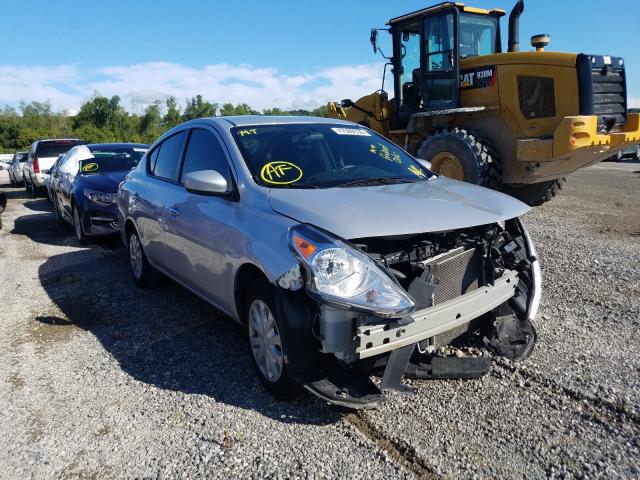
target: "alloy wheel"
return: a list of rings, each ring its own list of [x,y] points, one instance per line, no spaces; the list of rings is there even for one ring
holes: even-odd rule
[[[249,312],[249,320],[248,325],[251,348],[257,365],[264,378],[273,383],[277,382],[282,375],[284,362],[284,357],[281,340],[277,325],[274,316],[269,307],[263,300],[257,299],[252,302]]]

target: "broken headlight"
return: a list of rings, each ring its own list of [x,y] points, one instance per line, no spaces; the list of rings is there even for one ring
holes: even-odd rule
[[[289,243],[291,249],[307,271],[307,292],[318,300],[338,307],[351,309],[386,317],[397,317],[412,312],[414,303],[407,293],[368,256],[345,242],[309,225],[296,225],[289,230]]]

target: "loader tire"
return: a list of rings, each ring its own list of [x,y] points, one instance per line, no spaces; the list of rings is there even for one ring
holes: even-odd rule
[[[424,140],[417,151],[417,157],[431,162],[435,173],[490,188],[497,188],[501,182],[501,168],[497,152],[489,140],[480,134],[462,129],[456,128],[438,131]]]
[[[566,178],[562,177],[554,180],[525,185],[510,185],[506,184],[502,186],[501,191],[514,197],[531,206],[539,206],[549,201],[558,194],[566,182]]]

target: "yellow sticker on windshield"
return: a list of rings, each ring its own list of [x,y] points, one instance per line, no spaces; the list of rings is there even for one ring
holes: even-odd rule
[[[98,170],[99,167],[97,163],[93,162],[87,164],[82,167],[82,171],[85,172],[92,172]]]
[[[373,154],[378,155],[385,160],[394,162],[398,164],[402,164],[402,160],[400,154],[394,151],[390,151],[386,145],[382,144],[370,144],[369,152]]]
[[[411,165],[408,169],[410,172],[421,178],[427,177],[426,176],[426,174],[419,168],[414,165]]]
[[[242,130],[238,132],[241,137],[243,137],[247,135],[256,135],[257,133],[257,129],[253,128],[253,129]]]
[[[296,165],[292,163],[284,161],[276,161],[265,164],[260,171],[260,177],[264,182],[277,185],[282,185],[294,183],[302,178],[303,174],[302,170]]]

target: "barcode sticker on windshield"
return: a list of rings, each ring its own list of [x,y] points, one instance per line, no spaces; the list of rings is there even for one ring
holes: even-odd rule
[[[332,130],[339,135],[345,135],[366,136],[370,136],[370,135],[366,130],[354,128],[331,128],[331,130]]]

